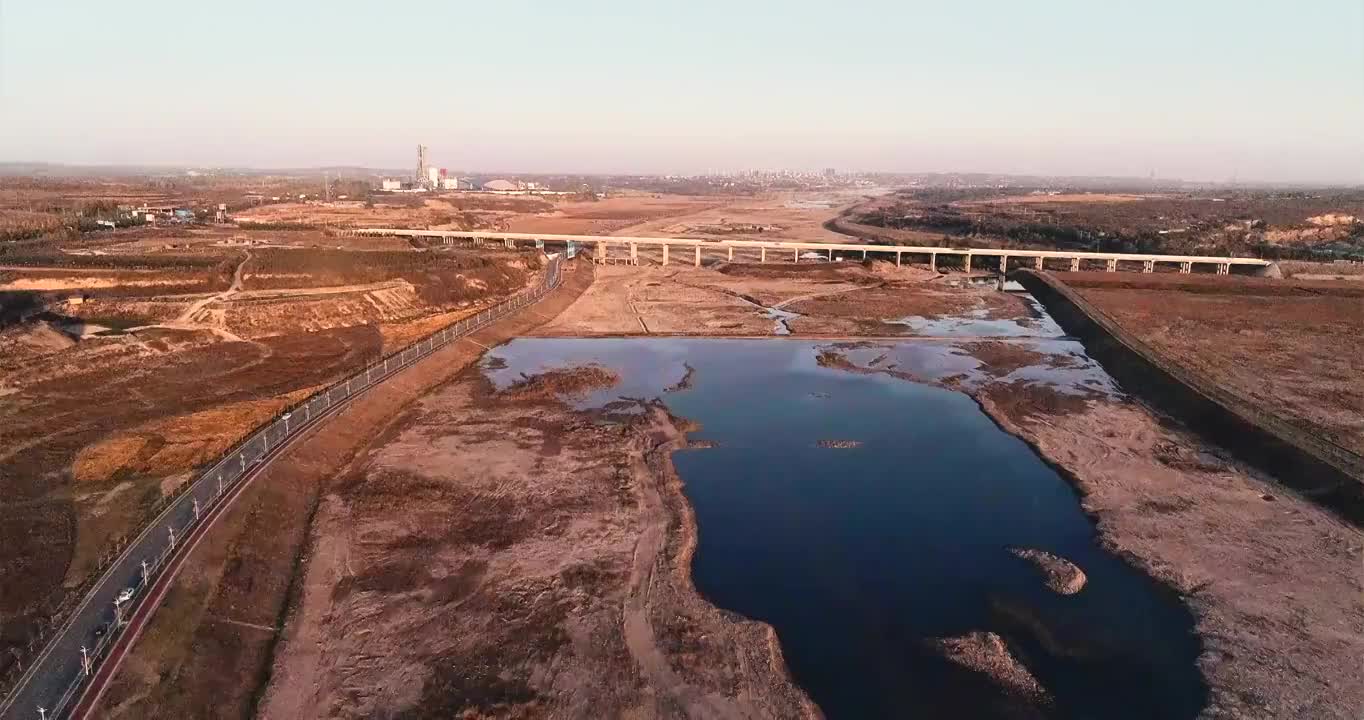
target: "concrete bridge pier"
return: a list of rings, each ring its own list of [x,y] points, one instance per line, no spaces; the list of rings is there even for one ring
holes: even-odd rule
[[[1148,260],[1143,262],[1143,273],[1149,274],[1154,272],[1154,261]]]
[[[1041,272],[1044,268],[1044,259],[1041,255],[1035,258],[1035,270]]]
[[[930,270],[936,273],[937,271],[936,261],[937,255],[935,252],[930,255]]]
[[[733,262],[733,245],[727,247],[727,257],[728,261]]]
[[[608,259],[608,249],[607,243],[599,240],[597,249],[598,251],[598,264],[605,264]]]
[[[862,260],[865,262],[867,259],[867,250],[863,248],[862,253]]]
[[[833,262],[832,249],[829,249],[827,253],[827,259],[829,262]]]
[[[1106,268],[1107,272],[1116,272],[1117,268],[1117,259],[1109,259],[1106,264]]]
[[[902,259],[903,253],[897,250],[896,255],[896,264],[899,268],[902,264]]]
[[[972,261],[972,255],[969,253],[965,255],[964,268],[965,273],[971,273]]]
[[[1179,270],[1180,274],[1191,274],[1192,270],[1192,262],[1181,262]]]
[[[667,266],[669,262],[669,245],[663,243],[662,248],[662,265]]]
[[[1007,274],[1007,265],[1008,255],[1001,255],[999,265],[999,271],[1001,275]]]
[[[701,267],[701,248],[699,244],[694,247],[694,267]]]
[[[766,260],[766,247],[760,248],[760,262],[765,264]]]
[[[632,265],[639,265],[638,256],[638,247],[636,243],[630,243],[630,261]]]
[[[1080,257],[1075,257],[1071,259],[1070,268],[1071,272],[1078,272],[1080,269]]]
[[[510,249],[515,249],[515,241],[510,238],[506,238],[504,241],[505,248]]]
[[[1217,266],[1217,275],[1229,275],[1230,269],[1230,263],[1219,263]]]
[[[793,262],[798,264],[799,260],[799,249],[793,249]]]

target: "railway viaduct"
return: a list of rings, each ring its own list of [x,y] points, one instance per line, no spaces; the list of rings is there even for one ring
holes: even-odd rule
[[[1006,272],[1010,266],[1068,270],[1095,269],[1100,265],[1109,272],[1126,271],[1155,272],[1157,264],[1177,266],[1180,273],[1192,273],[1196,267],[1211,267],[1219,275],[1230,274],[1232,266],[1254,268],[1255,272],[1264,273],[1273,265],[1270,261],[1238,257],[1030,250],[998,248],[962,248],[842,243],[615,236],[380,228],[350,230],[353,234],[422,238],[448,245],[466,241],[478,246],[491,242],[513,248],[522,243],[574,244],[593,251],[594,262],[609,262],[615,259],[632,264],[639,264],[642,250],[665,266],[678,257],[699,267],[703,255],[721,254],[726,260],[734,260],[736,251],[746,260],[799,262],[813,253],[823,255],[822,259],[832,260],[837,256],[894,258],[898,266],[906,260],[925,261],[936,271],[940,256],[957,257],[966,271],[995,267]]]

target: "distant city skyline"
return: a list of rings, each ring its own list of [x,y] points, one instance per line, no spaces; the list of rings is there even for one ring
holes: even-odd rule
[[[695,2],[670,6],[590,0],[574,3],[407,3],[385,6],[348,0],[312,5],[243,0],[229,9],[147,0],[117,3],[4,0],[0,5],[0,161],[275,168],[338,166],[407,168],[418,142],[429,145],[435,166],[526,173],[700,174],[709,169],[842,169],[875,172],[976,172],[1023,175],[1141,177],[1214,181],[1364,184],[1364,3],[1348,0],[1252,4],[1215,0],[1190,4],[1162,0],[1129,7],[1073,1],[932,3]]]

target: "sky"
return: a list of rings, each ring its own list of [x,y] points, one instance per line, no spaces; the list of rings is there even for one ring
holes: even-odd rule
[[[1132,176],[1188,179],[1364,184],[1364,0],[1151,0],[1139,3],[1052,0],[746,1],[460,0],[187,3],[173,0],[0,0],[0,161],[250,167],[415,166],[415,144],[429,145],[432,164],[457,170],[608,173],[693,173],[761,168]]]

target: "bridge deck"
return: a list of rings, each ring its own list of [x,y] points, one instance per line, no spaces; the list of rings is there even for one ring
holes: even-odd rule
[[[359,234],[514,242],[520,241],[575,242],[589,247],[602,245],[631,246],[664,246],[689,250],[696,248],[740,248],[773,250],[861,252],[897,255],[937,255],[1074,259],[1087,260],[1236,265],[1266,267],[1272,262],[1260,259],[1223,256],[1207,256],[1019,249],[1009,248],[963,248],[869,244],[717,239],[677,237],[648,237],[601,235],[583,235],[442,230],[420,230],[385,228],[365,228],[351,231]]]

